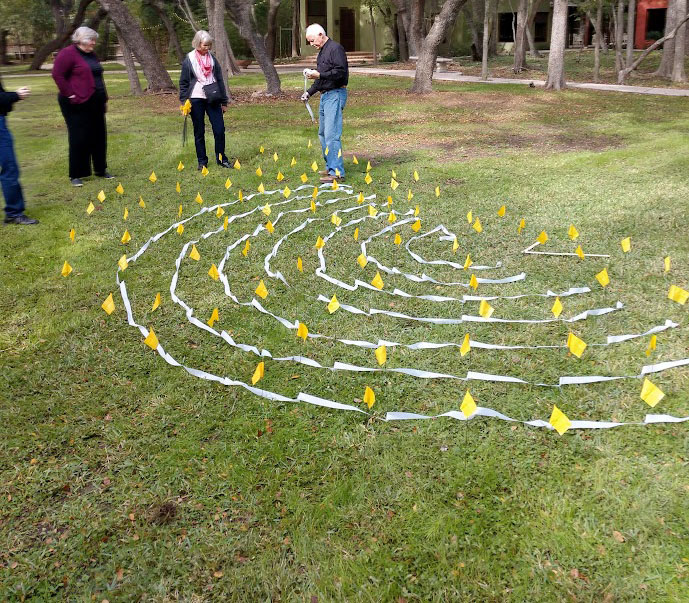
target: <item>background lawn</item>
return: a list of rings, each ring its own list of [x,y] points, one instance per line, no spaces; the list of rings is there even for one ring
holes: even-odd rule
[[[433,415],[458,409],[468,384],[457,380],[422,380],[398,374],[336,372],[269,360],[260,386],[292,397],[301,391],[359,406],[367,384],[377,391],[373,417],[299,404],[273,403],[238,389],[203,381],[165,363],[128,324],[115,280],[117,260],[175,222],[181,202],[185,219],[198,211],[197,191],[207,207],[253,193],[262,180],[267,189],[296,188],[317,156],[317,136],[300,101],[300,77],[283,76],[284,99],[252,102],[250,94],[264,86],[256,75],[230,81],[237,102],[227,111],[228,154],[242,162],[242,170],[197,172],[192,142],[182,149],[178,100],[168,96],[130,98],[125,74],[109,73],[109,162],[115,181],[89,180],[81,190],[68,186],[66,133],[50,77],[4,79],[6,89],[30,84],[35,94],[10,114],[30,214],[42,220],[38,227],[4,227],[0,239],[0,577],[0,599],[139,600],[409,601],[480,600],[546,601],[685,600],[689,575],[688,424],[642,425],[564,434],[490,419],[383,422],[386,411],[403,410]],[[469,370],[552,384],[562,375],[638,375],[642,365],[689,357],[686,308],[666,299],[671,283],[689,289],[689,146],[689,99],[568,91],[556,95],[525,87],[439,84],[428,97],[411,96],[396,78],[351,77],[344,136],[347,183],[402,213],[419,204],[423,232],[441,223],[458,235],[459,250],[453,255],[450,242],[428,236],[412,248],[425,257],[490,265],[502,260],[503,267],[477,276],[501,277],[526,271],[526,280],[508,285],[479,285],[479,295],[514,295],[588,285],[592,293],[562,298],[564,317],[623,301],[623,310],[575,323],[437,326],[413,321],[327,313],[318,292],[364,309],[375,307],[423,316],[477,315],[478,303],[434,303],[366,291],[345,292],[316,277],[315,237],[331,232],[331,211],[357,205],[353,198],[317,211],[322,221],[286,241],[273,263],[293,287],[265,277],[263,259],[277,239],[303,221],[303,215],[281,219],[274,235],[259,234],[245,259],[235,248],[225,270],[239,300],[250,300],[261,277],[271,292],[263,305],[275,314],[307,323],[310,331],[346,339],[459,342],[467,332],[476,341],[520,345],[563,345],[570,330],[591,345],[579,360],[560,348],[498,351],[475,348],[462,359],[456,347],[422,351],[388,347],[388,367],[412,367],[464,375]],[[153,327],[165,349],[183,363],[248,383],[258,360],[189,325],[182,309],[172,303],[168,287],[182,244],[223,223],[209,212],[159,240],[123,274],[137,321]],[[689,370],[685,366],[650,377],[667,395],[653,411],[639,399],[640,378],[562,388],[469,381],[476,402],[520,420],[548,419],[554,403],[572,419],[642,421],[647,412],[689,416]],[[229,244],[267,218],[258,212],[198,244],[201,261],[182,259],[177,293],[203,322],[219,307],[217,329],[281,356],[304,354],[329,367],[337,361],[375,367],[374,353],[328,340],[299,341],[276,321],[230,301],[206,273]],[[376,267],[356,265],[359,248],[348,228],[325,246],[329,274],[347,282],[373,279]],[[445,281],[468,281],[471,272],[415,264],[389,237],[375,238],[367,250],[382,263]],[[552,297],[491,301],[501,318],[549,318]],[[606,335],[644,332],[670,318],[681,326],[658,334],[658,349],[647,359],[648,336],[604,348]],[[546,229],[549,250],[611,254],[609,259],[525,256],[520,252]],[[466,288],[423,285],[384,274],[385,289],[462,297]],[[258,196],[225,209],[230,215],[266,203]],[[117,310],[108,317],[99,306],[112,291]],[[593,276],[606,266],[612,283],[603,290]],[[465,218],[469,209],[485,229],[478,235]],[[360,241],[387,222],[362,225]],[[575,244],[566,235],[572,222],[582,234]],[[619,240],[631,236],[632,252],[623,255]],[[366,161],[372,164],[373,185],[364,184]],[[65,259],[75,270],[65,279],[59,273]],[[401,185],[393,194],[389,184],[393,168]],[[665,275],[662,258],[670,255],[673,269]],[[119,241],[126,228],[133,239],[125,247]],[[408,225],[399,229],[405,243],[412,235]],[[296,256],[304,258],[304,275],[296,270]],[[163,305],[150,312],[157,291]]]

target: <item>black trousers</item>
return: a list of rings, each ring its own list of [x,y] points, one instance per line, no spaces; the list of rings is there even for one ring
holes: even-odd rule
[[[204,99],[197,99],[191,98],[191,115],[194,131],[194,135],[197,158],[199,164],[208,165],[208,159],[205,144],[205,115],[208,115],[215,141],[215,158],[217,163],[221,162],[219,158],[226,159],[225,150],[225,129],[222,108],[219,103],[209,103]]]
[[[91,98],[82,104],[73,104],[65,97],[58,95],[58,102],[66,123],[68,131],[69,151],[69,175],[70,179],[87,177],[91,175],[91,163],[93,163],[93,170],[96,175],[102,175],[106,172],[107,164],[106,158],[107,146],[107,139],[105,115],[106,96],[101,92],[95,92]]]

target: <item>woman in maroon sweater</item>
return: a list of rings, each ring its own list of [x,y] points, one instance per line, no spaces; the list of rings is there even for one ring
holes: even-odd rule
[[[59,89],[58,102],[67,125],[69,146],[69,177],[73,186],[83,186],[82,178],[91,176],[91,162],[96,176],[107,178],[114,178],[107,170],[106,152],[107,142],[105,115],[108,99],[103,78],[103,68],[93,51],[98,37],[97,32],[87,27],[83,26],[76,29],[72,37],[74,43],[59,52],[53,66],[52,75]]]

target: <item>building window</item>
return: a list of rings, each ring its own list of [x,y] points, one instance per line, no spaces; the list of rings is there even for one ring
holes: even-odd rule
[[[326,28],[327,24],[327,11],[326,0],[307,0],[307,26],[316,22]],[[331,32],[327,32],[331,34]]]
[[[658,8],[656,9],[649,9],[647,12],[647,22],[645,39],[649,39],[649,33],[651,33],[651,39],[658,39],[663,36],[663,33],[665,29],[665,24],[667,8]]]
[[[539,12],[535,15],[534,22],[534,42],[547,42],[548,20],[548,12]]]
[[[516,13],[510,13],[499,13],[499,42],[514,42],[514,37],[512,28],[514,19],[516,28]]]

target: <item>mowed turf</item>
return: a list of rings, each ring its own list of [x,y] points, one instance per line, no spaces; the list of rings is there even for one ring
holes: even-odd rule
[[[186,217],[207,207],[266,189],[298,188],[302,172],[314,183],[313,160],[322,168],[316,133],[299,98],[300,78],[283,77],[284,99],[251,101],[251,92],[263,88],[259,77],[245,75],[230,82],[236,101],[226,113],[228,152],[243,168],[197,173],[193,144],[182,147],[179,102],[171,97],[130,98],[124,74],[109,74],[109,164],[115,181],[89,179],[81,190],[68,186],[66,133],[49,76],[3,80],[7,89],[29,84],[35,93],[10,115],[30,214],[42,220],[39,227],[4,227],[0,239],[1,368],[0,443],[0,599],[98,600],[445,601],[449,600],[576,601],[685,600],[689,574],[687,424],[632,425],[608,430],[557,432],[491,419],[384,422],[385,412],[400,410],[432,415],[458,409],[468,387],[478,403],[520,420],[548,419],[555,404],[572,419],[639,422],[649,413],[689,416],[689,372],[685,366],[650,376],[667,396],[652,410],[640,398],[641,378],[554,388],[561,375],[638,375],[643,365],[689,357],[685,306],[666,299],[671,283],[689,289],[688,99],[568,91],[558,94],[508,86],[438,85],[430,97],[410,96],[397,79],[352,77],[345,117],[345,165],[354,197],[311,212],[281,218],[274,234],[258,233],[247,256],[232,250],[224,271],[239,301],[250,301],[261,277],[269,290],[265,309],[337,339],[458,342],[464,338],[505,345],[563,346],[570,331],[591,345],[579,360],[562,348],[472,351],[462,359],[457,348],[426,350],[388,347],[388,367],[410,367],[462,376],[471,371],[519,377],[530,384],[424,380],[394,373],[333,371],[267,359],[261,387],[293,398],[301,391],[366,409],[362,399],[366,385],[377,393],[370,415],[265,400],[242,390],[202,380],[164,362],[128,323],[115,278],[120,255],[133,255],[150,237]],[[426,258],[502,266],[475,274],[497,278],[525,272],[526,280],[506,285],[479,285],[476,295],[520,295],[588,286],[591,293],[562,298],[564,318],[621,301],[624,309],[575,323],[436,325],[384,316],[362,317],[341,310],[330,316],[318,293],[367,310],[376,307],[415,316],[455,317],[478,314],[478,302],[431,302],[363,290],[347,293],[316,276],[316,238],[332,232],[331,214],[355,205],[359,190],[402,214],[419,204],[422,233],[442,224],[457,236],[459,250],[433,236],[413,242],[410,249]],[[217,330],[278,356],[305,355],[328,367],[338,361],[376,368],[374,352],[329,340],[301,340],[270,317],[233,303],[206,273],[232,242],[279,213],[279,193],[225,207],[228,216],[272,203],[271,216],[256,212],[197,244],[201,260],[181,260],[177,293],[203,322],[218,308]],[[170,301],[170,281],[183,244],[221,226],[223,218],[207,212],[157,241],[124,274],[136,321],[154,329],[166,350],[185,365],[249,383],[259,358],[190,325],[182,309]],[[444,281],[468,282],[471,271],[415,264],[403,247],[415,233],[405,224],[398,247],[391,234],[373,239],[367,250],[383,264]],[[375,265],[359,268],[352,226],[333,237],[325,247],[328,274],[346,282],[373,280]],[[553,297],[491,300],[497,318],[548,319]],[[462,297],[467,288],[417,283],[382,273],[386,290]],[[307,217],[323,218],[286,240],[272,263],[291,285],[266,277],[263,260],[277,240]],[[641,333],[669,319],[680,325],[659,334],[657,349],[647,357],[648,337],[602,347],[608,335]],[[608,254],[610,258],[523,255],[543,229],[548,233],[547,250]],[[360,226],[359,242],[389,224],[383,219]],[[117,310],[109,317],[99,306],[112,291]],[[593,276],[605,267],[612,281],[604,290]],[[468,212],[482,221],[480,235],[467,221]],[[571,223],[581,232],[575,243],[566,234]],[[631,252],[624,254],[619,241],[631,236]],[[66,279],[59,274],[65,260],[74,268]],[[369,160],[373,183],[363,182]],[[283,207],[308,207],[309,198]],[[391,191],[392,169],[401,186]],[[158,291],[163,305],[150,310]]]

